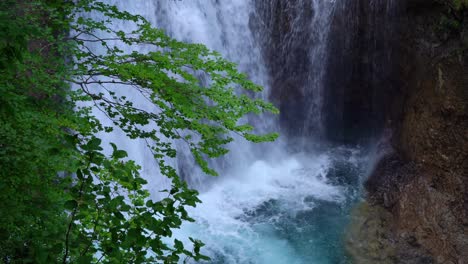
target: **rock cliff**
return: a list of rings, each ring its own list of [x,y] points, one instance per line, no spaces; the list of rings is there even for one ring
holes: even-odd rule
[[[398,36],[399,50],[398,65],[401,87],[393,105],[400,105],[401,111],[387,112],[387,118],[393,120],[387,124],[393,131],[393,136],[389,143],[393,148],[378,163],[366,184],[369,202],[376,208],[383,208],[391,214],[391,223],[384,227],[388,232],[386,240],[378,242],[384,247],[390,245],[395,248],[393,257],[396,263],[451,263],[455,264],[468,263],[468,115],[467,111],[468,93],[468,20],[466,10],[452,10],[444,4],[433,1],[406,1],[401,16],[402,27]]]

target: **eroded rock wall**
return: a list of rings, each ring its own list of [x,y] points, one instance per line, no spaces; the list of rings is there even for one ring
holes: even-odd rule
[[[401,113],[394,112],[392,128],[394,132],[391,143],[394,151],[390,153],[379,162],[366,185],[369,201],[376,206],[384,208],[393,215],[392,241],[397,249],[396,263],[468,263],[468,123],[467,105],[468,99],[468,43],[466,37],[468,31],[466,11],[454,14],[447,10],[446,6],[435,1],[406,1],[403,20],[405,27],[401,32],[399,39],[402,57],[398,58],[403,91],[398,99],[403,108]],[[411,262],[405,256],[417,248],[427,253],[431,260],[424,257],[417,258]],[[443,15],[459,23],[455,28],[448,27],[441,22]]]

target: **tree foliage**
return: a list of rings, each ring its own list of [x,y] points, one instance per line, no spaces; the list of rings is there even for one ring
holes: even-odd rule
[[[217,175],[208,165],[207,159],[222,156],[228,152],[226,145],[233,141],[232,132],[254,142],[272,141],[278,136],[274,133],[260,135],[253,132],[254,127],[245,121],[245,115],[278,112],[272,105],[248,95],[260,91],[261,87],[249,81],[246,75],[238,72],[236,66],[201,44],[187,44],[168,37],[163,30],[155,28],[143,17],[118,10],[115,6],[92,0],[69,1],[61,0],[11,1],[0,2],[0,93],[0,162],[1,166],[0,191],[0,258],[6,263],[157,263],[173,263],[191,258],[198,260],[208,259],[200,252],[203,242],[190,238],[194,245],[185,245],[176,239],[169,243],[173,229],[179,228],[183,221],[192,221],[186,210],[187,206],[195,206],[200,202],[197,191],[189,188],[166,161],[177,156],[175,142],[182,141],[187,144],[195,160],[206,174]],[[172,185],[164,199],[153,201],[145,187],[146,181],[140,174],[139,167],[116,142],[104,147],[98,133],[112,133],[119,128],[131,139],[144,139],[151,150],[162,174],[171,179]],[[136,94],[147,101],[148,108],[139,108],[123,94]],[[106,126],[93,113],[93,109],[102,111],[114,126]],[[130,32],[117,31],[111,28],[118,20],[129,24]],[[97,44],[101,49],[89,48]]]
[[[435,24],[434,31],[439,39],[443,41],[447,41],[449,39],[462,39],[462,45],[461,50],[462,50],[466,49],[468,44],[465,39],[467,23],[468,19],[468,0],[436,0],[444,7],[440,15],[440,17]],[[458,53],[460,50],[458,49]]]

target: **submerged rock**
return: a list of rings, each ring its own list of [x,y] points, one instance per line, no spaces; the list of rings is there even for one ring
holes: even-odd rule
[[[377,206],[373,206],[366,202],[362,202],[352,210],[350,223],[345,237],[347,253],[352,257],[354,263],[361,264],[391,264],[396,263],[396,247],[390,237],[391,233],[392,215],[388,211],[381,207]]]

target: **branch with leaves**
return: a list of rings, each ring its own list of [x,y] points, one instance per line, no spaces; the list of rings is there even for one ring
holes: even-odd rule
[[[18,123],[18,117],[11,118],[10,108],[27,105],[24,109],[29,113],[53,112],[66,106],[60,115],[36,115],[36,124],[27,130],[42,142],[66,150],[49,155],[35,152],[43,163],[47,157],[58,163],[51,165],[46,178],[34,172],[28,180],[42,177],[45,183],[41,192],[53,195],[56,206],[48,215],[53,219],[58,231],[45,237],[38,235],[30,242],[25,240],[29,231],[40,233],[38,229],[50,229],[50,225],[39,225],[37,230],[31,223],[38,220],[36,215],[31,215],[31,220],[20,227],[24,232],[13,242],[14,234],[8,230],[13,224],[0,225],[0,237],[12,241],[4,251],[0,246],[1,258],[11,264],[24,257],[36,263],[56,262],[73,263],[167,263],[208,260],[201,252],[202,242],[192,238],[190,248],[177,239],[172,240],[172,230],[179,228],[184,221],[193,222],[185,207],[194,207],[200,202],[197,191],[190,188],[166,161],[177,156],[177,140],[186,143],[195,160],[204,172],[211,175],[218,175],[208,164],[208,159],[222,156],[228,152],[226,145],[234,140],[233,133],[253,142],[273,141],[278,137],[276,133],[256,134],[246,116],[279,112],[273,105],[251,96],[262,89],[237,70],[237,66],[200,44],[183,43],[167,36],[163,30],[155,28],[141,16],[118,10],[115,6],[92,0],[68,1],[43,1],[37,0],[20,7],[26,10],[19,18],[18,28],[32,27],[23,31],[27,43],[34,39],[47,40],[37,48],[17,49],[21,56],[11,57],[1,66],[15,67],[1,73],[9,78],[2,79],[2,91],[6,99],[0,117],[13,128],[0,130],[0,135],[8,134],[11,141],[20,146],[26,137],[11,136],[16,131],[25,127],[33,118]],[[121,129],[130,139],[145,139],[162,174],[173,182],[164,199],[154,201],[144,186],[148,183],[140,174],[140,168],[116,142],[111,143],[112,154],[106,155],[97,133],[113,133],[115,129]],[[117,21],[132,24],[130,33],[116,30],[110,26]],[[93,109],[100,110],[114,125],[107,128],[100,119],[93,115]],[[149,107],[137,107],[125,94],[139,95]],[[33,86],[45,99],[41,101],[27,92],[21,92]],[[14,182],[0,182],[23,195]],[[55,243],[46,251],[41,249],[52,239]],[[43,54],[44,49],[55,55],[47,58]],[[6,154],[19,156],[12,147]],[[24,250],[18,253],[19,244],[26,245]],[[17,166],[28,164],[26,157]],[[2,140],[0,146],[6,146],[10,142]],[[74,89],[65,88],[67,84],[74,84]],[[55,96],[58,90],[63,92],[59,97]],[[8,1],[8,5],[15,5],[14,1]],[[25,209],[16,215],[26,214]],[[16,218],[7,223],[14,223]]]

